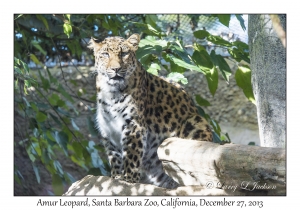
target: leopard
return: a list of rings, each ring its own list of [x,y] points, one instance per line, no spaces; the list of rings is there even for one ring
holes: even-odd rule
[[[162,164],[157,155],[157,149],[166,138],[173,137],[212,142],[213,137],[211,128],[206,119],[199,114],[194,101],[179,84],[168,79],[157,76],[146,71],[135,55],[141,38],[139,34],[134,33],[130,37],[126,38],[115,36],[110,36],[101,41],[91,37],[88,48],[92,50],[95,58],[95,75],[97,100],[95,121],[96,127],[99,132],[100,139],[104,146],[111,169],[111,178],[118,179],[131,183],[142,183],[155,185],[159,187],[170,189],[174,189],[180,186],[176,181],[165,173]]]

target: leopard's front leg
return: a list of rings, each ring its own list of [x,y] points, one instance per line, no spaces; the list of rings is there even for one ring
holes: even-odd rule
[[[145,128],[143,128],[137,124],[136,123],[132,123],[124,129],[122,135],[122,140],[123,152],[122,157],[123,155],[124,173],[123,171],[124,180],[133,183],[137,183],[140,181],[141,173],[141,167],[142,161],[144,154],[144,148],[146,136]]]
[[[106,140],[105,142],[105,146],[108,158],[111,168],[111,177],[115,179],[122,179],[123,171],[124,171],[124,167],[122,159],[122,153],[120,149],[119,149],[109,141]]]

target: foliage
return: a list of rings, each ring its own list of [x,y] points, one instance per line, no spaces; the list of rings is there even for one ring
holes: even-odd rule
[[[168,73],[167,77],[186,85],[188,81],[183,74],[186,70],[198,71],[205,75],[209,89],[213,96],[217,90],[219,72],[228,83],[231,75],[231,70],[223,57],[213,50],[209,53],[197,40],[192,46],[193,52],[189,55],[182,41],[178,37],[174,39],[164,31],[158,23],[158,15],[106,15],[102,14],[82,15],[41,15],[28,15],[15,15],[14,63],[15,111],[16,115],[24,119],[29,125],[19,144],[24,147],[30,160],[38,183],[42,181],[37,164],[41,162],[52,176],[52,183],[54,194],[58,195],[63,193],[63,185],[74,182],[73,176],[64,170],[56,155],[59,151],[76,164],[86,170],[88,174],[101,175],[109,175],[109,165],[106,159],[98,155],[104,151],[102,144],[96,145],[87,135],[82,132],[82,126],[76,125],[76,119],[82,115],[82,110],[77,109],[78,100],[87,108],[86,126],[91,136],[97,136],[93,119],[95,111],[91,105],[95,100],[95,96],[88,98],[85,89],[77,86],[78,80],[66,79],[61,63],[66,62],[72,64],[74,57],[78,60],[93,58],[91,51],[86,50],[86,45],[91,36],[96,37],[101,40],[110,35],[116,35],[126,37],[133,33],[141,33],[142,37],[137,53],[137,57],[148,72],[157,75],[164,68]],[[198,40],[205,40],[216,45],[227,49],[232,58],[238,62],[243,60],[249,63],[248,45],[240,41],[230,42],[205,30],[196,30],[192,35]],[[237,83],[243,90],[247,98],[254,102],[250,79],[251,71],[248,67],[240,66],[235,76]],[[198,107],[199,113],[206,117],[214,129],[215,142],[230,141],[228,134],[222,134],[221,129],[217,122],[209,117],[202,108]],[[59,79],[46,67],[45,62],[58,57],[61,79]],[[228,27],[231,15],[209,15]],[[22,170],[15,167],[15,180],[19,183],[26,181],[22,175]],[[207,106],[211,104],[198,94],[195,99],[199,106]],[[199,15],[187,15],[191,20],[191,27],[194,31],[195,25],[199,19]],[[241,15],[236,16],[245,30],[244,22]],[[34,63],[36,68],[29,67],[29,63]],[[20,126],[16,124],[15,129],[20,130]]]

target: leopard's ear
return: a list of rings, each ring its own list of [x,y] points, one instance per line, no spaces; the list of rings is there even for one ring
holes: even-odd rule
[[[91,49],[95,52],[101,48],[101,44],[96,42],[95,40],[97,39],[94,38],[92,36],[89,42],[87,47],[90,49]]]
[[[132,50],[136,51],[138,49],[139,41],[140,43],[140,38],[139,34],[133,34],[127,39],[127,43],[128,43]]]

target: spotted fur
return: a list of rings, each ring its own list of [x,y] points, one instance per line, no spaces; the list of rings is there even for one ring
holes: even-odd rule
[[[191,139],[203,141],[212,141],[212,132],[206,120],[198,114],[194,103],[184,90],[177,84],[155,76],[145,71],[137,60],[135,55],[140,39],[139,34],[134,34],[127,39],[119,37],[110,37],[99,43],[91,39],[89,47],[94,50],[95,60],[95,65],[97,73],[96,82],[98,103],[96,116],[97,126],[105,146],[111,167],[111,174],[113,178],[119,178],[127,181],[136,183],[138,182],[149,183],[166,188],[174,188],[178,187],[178,183],[164,173],[162,164],[157,155],[157,149],[164,139],[171,137],[178,137],[186,139]]]

